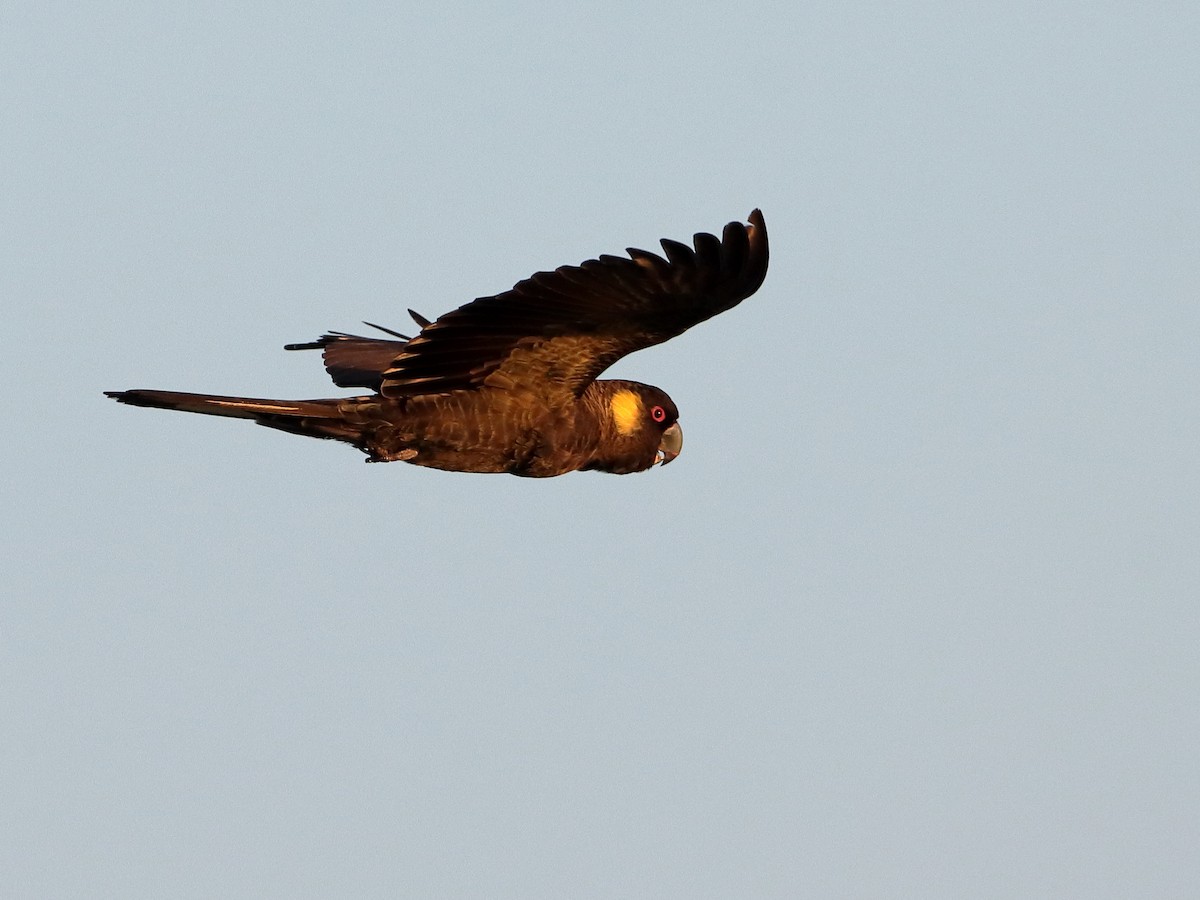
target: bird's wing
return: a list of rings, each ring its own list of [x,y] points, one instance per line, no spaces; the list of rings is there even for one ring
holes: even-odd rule
[[[392,329],[364,321],[368,325],[399,340],[369,337],[341,332],[329,332],[314,341],[286,344],[284,350],[302,350],[321,349],[326,368],[334,383],[341,387],[365,387],[377,392],[381,386],[383,372],[389,368],[411,338]],[[425,327],[431,321],[412,310],[408,311],[419,327]]]
[[[694,236],[694,248],[666,239],[661,242],[666,258],[632,248],[628,257],[608,256],[534,275],[501,294],[477,299],[427,324],[383,371],[379,389],[384,396],[397,397],[490,387],[531,391],[547,395],[578,394],[615,360],[637,350],[660,343],[733,306],[755,292],[763,282],[768,266],[768,236],[760,210],[753,210],[746,225],[736,221],[726,226],[721,238],[703,232]]]

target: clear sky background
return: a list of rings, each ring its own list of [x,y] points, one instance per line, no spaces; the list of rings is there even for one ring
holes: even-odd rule
[[[3,601],[0,607],[0,872],[11,897],[1200,897],[1200,61],[1200,8],[1194,2],[426,4],[10,4],[0,24],[0,295],[4,306]],[[740,220],[761,206],[773,242],[771,270],[760,293],[734,310],[610,370],[666,388],[680,406],[688,445],[672,467],[623,478],[590,473],[540,481],[365,464],[353,449],[227,421],[116,406],[101,390],[150,387],[294,398],[336,395],[315,354],[284,354],[281,345],[369,320],[404,328],[409,305],[431,317],[543,269]]]

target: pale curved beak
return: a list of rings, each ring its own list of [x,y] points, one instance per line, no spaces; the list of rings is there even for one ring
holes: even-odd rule
[[[672,461],[680,454],[683,444],[683,433],[677,421],[663,432],[658,450],[660,455],[659,463],[664,466]]]

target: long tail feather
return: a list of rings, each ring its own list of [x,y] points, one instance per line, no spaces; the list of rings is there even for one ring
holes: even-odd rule
[[[254,419],[264,415],[272,415],[296,417],[339,418],[337,401],[314,400],[308,401],[289,401],[221,396],[156,390],[139,390],[125,391],[106,391],[105,395],[122,403],[136,406],[177,410],[212,415]]]
[[[105,391],[105,395],[125,404],[144,407],[169,409],[210,415],[250,419],[264,426],[304,436],[345,441],[365,450],[362,424],[345,420],[338,400],[313,400],[291,401],[220,396],[156,390]]]

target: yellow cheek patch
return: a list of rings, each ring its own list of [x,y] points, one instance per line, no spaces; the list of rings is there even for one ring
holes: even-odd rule
[[[610,402],[612,417],[619,433],[623,435],[628,435],[634,432],[637,428],[644,415],[644,408],[640,397],[634,392],[627,390],[619,390],[613,396]]]

